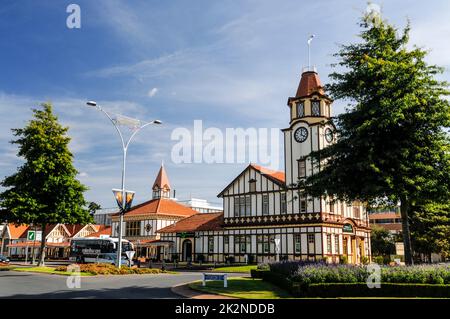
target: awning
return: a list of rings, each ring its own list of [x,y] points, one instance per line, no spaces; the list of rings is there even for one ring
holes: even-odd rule
[[[41,242],[37,241],[30,241],[28,242],[21,242],[9,244],[8,243],[7,247],[14,248],[20,248],[33,247],[38,247],[38,249],[41,245]],[[48,248],[65,248],[70,246],[70,243],[68,242],[56,243],[47,242],[45,247]]]
[[[163,246],[168,247],[174,244],[174,242],[173,241],[161,240],[143,240],[139,241],[135,241],[132,243],[136,246],[134,247],[150,247]]]

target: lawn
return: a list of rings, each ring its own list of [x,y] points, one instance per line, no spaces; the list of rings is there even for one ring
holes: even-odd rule
[[[237,266],[221,267],[213,269],[214,272],[233,273],[250,273],[251,270],[257,268],[257,265],[245,265],[241,266]]]
[[[47,267],[43,266],[45,267],[22,267],[12,268],[11,270],[15,271],[26,272],[32,272],[41,273],[52,274],[69,276],[74,274],[74,272],[60,271],[56,271],[54,267]],[[93,274],[87,273],[80,273],[80,276],[93,276]]]
[[[190,288],[196,290],[209,293],[213,293],[231,297],[246,299],[269,299],[292,298],[292,296],[287,292],[261,279],[234,277],[228,279],[228,288],[223,288],[223,281],[207,281],[205,287],[202,286],[202,282],[194,282],[188,285]]]

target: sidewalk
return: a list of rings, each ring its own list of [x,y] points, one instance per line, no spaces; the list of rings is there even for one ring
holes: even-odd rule
[[[193,290],[193,289],[189,288],[189,283],[184,283],[186,284],[182,284],[172,287],[171,290],[172,292],[185,298],[194,299],[237,299],[235,298],[216,294],[210,294]]]

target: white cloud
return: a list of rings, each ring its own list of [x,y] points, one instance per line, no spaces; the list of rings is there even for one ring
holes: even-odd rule
[[[154,97],[157,93],[159,91],[158,88],[155,87],[153,88],[150,90],[149,89],[148,96],[150,97]]]

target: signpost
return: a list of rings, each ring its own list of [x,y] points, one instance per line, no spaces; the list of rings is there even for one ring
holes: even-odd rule
[[[129,266],[131,267],[131,261],[135,253],[135,251],[126,251],[125,253],[128,258],[129,262]]]
[[[220,280],[224,281],[224,288],[227,288],[227,274],[219,274],[203,273],[203,277],[202,286],[206,286],[206,280]]]

